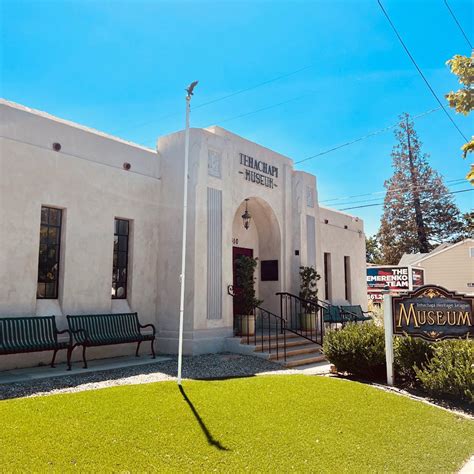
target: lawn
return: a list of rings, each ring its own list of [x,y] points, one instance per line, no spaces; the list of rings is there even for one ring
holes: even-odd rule
[[[173,382],[116,387],[100,390],[0,402],[0,468],[1,472],[22,471],[133,471],[279,471],[370,472],[388,470],[392,471],[443,472],[457,470],[474,451],[474,422],[431,406],[354,382],[315,376],[267,376],[221,381],[185,381],[183,394]]]

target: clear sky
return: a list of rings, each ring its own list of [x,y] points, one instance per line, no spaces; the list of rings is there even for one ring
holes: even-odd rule
[[[397,122],[398,115],[404,111],[416,115],[438,106],[393,33],[376,0],[266,1],[90,1],[23,1],[1,0],[2,67],[1,96],[11,100],[154,148],[156,137],[184,128],[184,88],[194,79],[200,80],[193,102],[195,106],[303,68],[311,67],[263,86],[192,111],[192,126],[201,127],[217,124],[298,161]],[[439,97],[458,86],[444,62],[455,54],[469,55],[469,47],[442,0],[382,0],[386,10]],[[391,174],[390,152],[394,142],[392,130],[296,166],[317,176],[320,201],[383,190],[383,183]],[[416,128],[433,165],[448,181],[465,176],[469,163],[460,158],[461,137],[441,110],[416,120]],[[470,40],[474,42],[474,2],[462,0],[447,0]],[[382,206],[347,211],[364,218],[368,235],[378,230]],[[450,112],[466,137],[474,131],[474,114],[467,118]],[[456,202],[464,213],[473,207],[474,192],[456,194]],[[322,203],[341,209],[359,204],[355,202],[381,195]],[[451,185],[451,191],[469,188],[468,182]],[[272,107],[240,118],[234,118],[267,107]]]

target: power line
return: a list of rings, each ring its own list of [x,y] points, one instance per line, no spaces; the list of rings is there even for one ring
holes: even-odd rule
[[[340,149],[358,142],[385,132],[393,128],[397,127],[400,123],[397,123],[369,133],[365,135],[355,139],[336,146],[329,149],[295,162],[295,165],[315,158],[329,153],[336,150]],[[443,107],[439,107],[434,109],[429,110],[422,113],[413,117],[414,120],[430,114],[437,111]]]
[[[370,204],[358,206],[349,207],[347,208],[339,209],[339,211],[342,211],[354,209],[371,207],[376,206],[380,206],[384,205],[384,201],[380,203]],[[466,192],[474,191],[474,188],[470,188],[472,189],[467,189],[450,192],[441,194],[442,195],[454,194]]]
[[[274,104],[242,114],[225,119],[216,123],[210,124],[213,125],[219,125],[223,123],[227,122],[240,118],[255,114],[256,113],[263,111],[283,105],[300,99],[308,96],[310,94],[303,94],[305,95],[298,96],[294,98]]]
[[[227,99],[235,96],[258,88],[263,86],[291,76],[303,71],[314,67],[316,65],[313,64],[303,67],[285,74],[280,75],[265,81],[263,81],[252,86],[242,89],[238,90],[234,92],[206,102],[197,105],[193,107],[193,110]],[[114,133],[121,133],[125,131],[135,130],[144,126],[154,123],[160,122],[165,119],[177,116],[181,114],[180,112],[173,112],[175,113],[168,114],[160,118],[151,120],[144,122],[126,130],[122,129]]]
[[[444,0],[444,2],[452,17],[459,28],[461,32],[469,46],[471,50],[474,49],[470,41],[459,22],[456,17],[454,13],[450,7],[447,1],[448,0]]]
[[[396,192],[403,191],[412,191],[415,189],[421,191],[431,188],[425,184],[422,185],[399,188],[390,189],[386,191],[382,191],[360,195],[359,196],[367,196],[379,194],[392,194]],[[376,196],[376,198],[360,200],[361,201],[354,201],[338,203],[335,205],[341,205],[361,203],[375,201],[381,198]],[[465,183],[466,179],[461,177],[460,179],[451,181],[447,181],[443,184],[451,186],[457,186]],[[338,200],[346,201],[350,199],[349,197],[345,198],[335,198]],[[357,196],[352,196],[352,198],[357,197]]]
[[[460,134],[466,142],[469,141],[457,125],[440,100],[428,81],[421,70],[402,39],[396,28],[390,18],[388,14],[382,5],[381,0],[377,0],[378,3],[388,21],[395,33],[399,41],[416,68],[434,97],[441,107],[450,121]]]

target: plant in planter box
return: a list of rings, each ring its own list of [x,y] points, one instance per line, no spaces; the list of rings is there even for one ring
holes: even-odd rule
[[[263,301],[256,298],[254,274],[258,259],[246,256],[241,256],[236,263],[236,279],[237,285],[235,298],[237,307],[239,312],[239,328],[241,335],[253,335],[255,331],[255,318],[254,309],[262,303]]]
[[[321,277],[317,272],[315,268],[310,266],[300,266],[300,288],[299,297],[311,303],[305,304],[304,302],[301,307],[300,320],[301,328],[304,330],[314,330],[316,327],[316,316],[315,307],[312,303],[317,304],[317,297],[318,291],[317,286],[317,282]]]

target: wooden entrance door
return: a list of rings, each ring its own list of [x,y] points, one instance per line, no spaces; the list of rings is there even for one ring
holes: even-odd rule
[[[253,257],[253,249],[244,248],[240,247],[233,247],[233,285],[234,295],[238,295],[240,293],[241,289],[237,280],[236,275],[237,263],[238,259],[242,256]],[[241,313],[239,306],[235,297],[234,296],[233,305],[233,309],[234,315],[240,315]]]

